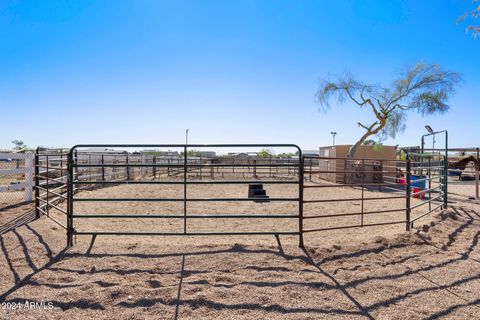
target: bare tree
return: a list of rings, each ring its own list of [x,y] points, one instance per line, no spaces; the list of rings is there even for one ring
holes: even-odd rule
[[[460,73],[444,70],[437,64],[418,63],[405,69],[389,86],[385,87],[371,85],[357,81],[348,73],[336,77],[332,80],[322,80],[315,96],[321,110],[326,111],[330,108],[332,99],[336,99],[341,104],[348,100],[352,102],[361,108],[367,107],[375,116],[375,120],[369,124],[358,123],[358,125],[366,131],[350,150],[348,156],[353,157],[361,144],[370,137],[376,135],[380,142],[388,137],[395,138],[397,134],[405,130],[408,111],[416,111],[423,115],[443,113],[449,110],[448,100],[462,81]]]

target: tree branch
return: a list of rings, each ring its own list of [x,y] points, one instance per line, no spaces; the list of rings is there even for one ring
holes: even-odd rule
[[[358,126],[362,127],[363,128],[368,131],[369,130],[369,126],[368,128],[367,126],[362,124],[363,123],[358,122]]]
[[[375,106],[370,99],[367,99],[366,102],[372,107],[373,113],[374,111],[376,118],[377,116],[377,119],[381,120],[383,118],[376,108]]]
[[[350,92],[348,88],[349,87],[344,87],[344,89],[351,100],[355,102],[355,103],[361,107],[367,103],[365,99],[364,100],[362,96],[362,98],[363,102],[361,103],[355,99],[351,93]]]

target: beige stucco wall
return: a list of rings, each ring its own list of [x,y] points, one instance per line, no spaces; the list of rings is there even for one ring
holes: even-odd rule
[[[319,178],[338,183],[346,182],[346,175],[343,171],[352,171],[353,160],[348,162],[350,168],[346,168],[345,161],[341,158],[346,158],[351,146],[352,145],[338,145],[334,146],[319,147],[319,153],[320,157],[338,158],[340,159],[321,159],[319,165],[319,171],[336,171],[338,172],[324,173],[319,173]],[[365,171],[373,171],[373,165],[380,164],[382,167],[382,171],[389,171],[382,175],[388,177],[394,177],[396,173],[395,165],[395,161],[384,161],[387,160],[396,160],[396,150],[395,146],[383,146],[377,150],[372,146],[360,146],[357,150],[355,157],[352,159],[360,159],[357,161],[363,161]],[[373,173],[366,172],[365,177],[365,182],[371,182],[379,177],[373,177]],[[363,159],[375,159],[379,161],[371,160],[360,160]],[[359,162],[360,166],[363,162]]]

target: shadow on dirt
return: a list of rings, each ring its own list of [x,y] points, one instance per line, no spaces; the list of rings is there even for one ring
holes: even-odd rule
[[[287,254],[280,239],[276,237],[277,247],[255,248],[237,244],[225,249],[210,248],[188,252],[160,253],[95,253],[95,235],[85,253],[71,252],[66,248],[56,253],[50,246],[55,239],[49,240],[31,225],[32,216],[25,214],[0,228],[0,248],[6,267],[5,274],[10,273],[11,286],[0,294],[0,301],[5,301],[21,288],[28,286],[56,290],[68,288],[81,291],[85,284],[93,284],[106,290],[113,289],[122,278],[129,275],[168,276],[176,280],[176,297],[172,299],[161,297],[144,297],[108,303],[83,297],[72,301],[51,301],[55,306],[65,310],[74,308],[92,310],[107,310],[119,307],[130,309],[152,307],[170,307],[175,318],[181,318],[183,308],[221,310],[251,310],[286,314],[341,315],[348,317],[356,315],[370,319],[378,317],[378,313],[411,299],[421,298],[428,294],[450,294],[453,301],[459,301],[441,310],[437,309],[424,317],[431,319],[452,314],[468,307],[477,308],[480,301],[478,295],[473,299],[465,298],[455,292],[455,287],[480,281],[480,273],[464,275],[460,274],[451,282],[440,284],[432,282],[407,292],[395,292],[393,296],[383,297],[379,300],[366,303],[357,290],[361,287],[391,286],[416,275],[424,277],[424,273],[434,270],[450,272],[466,261],[478,262],[470,256],[477,248],[480,235],[479,227],[480,217],[477,212],[460,208],[453,208],[459,218],[454,229],[447,234],[446,250],[454,246],[467,230],[475,235],[469,239],[462,239],[465,245],[451,254],[442,256],[437,263],[425,263],[412,267],[410,263],[421,258],[424,253],[437,248],[432,245],[403,243],[385,245],[374,244],[353,252],[317,254],[311,249],[300,251],[296,254]],[[193,297],[183,294],[186,285],[191,288],[198,287],[202,288],[209,287],[227,291],[234,287],[269,288],[269,294],[274,295],[292,288],[324,291],[329,289],[349,302],[346,308],[323,307],[320,300],[317,306],[293,306],[287,301],[264,304],[260,302],[234,303],[204,296]],[[209,260],[220,254],[243,257],[236,268],[242,272],[250,274],[252,280],[239,280],[228,283],[210,278],[211,273],[231,273],[229,268],[198,268],[196,264],[188,265],[189,258]],[[56,264],[63,259],[85,261],[120,257],[125,263],[123,267],[73,268],[64,263],[60,267]],[[176,257],[182,259],[177,269],[163,270],[148,268],[129,267],[128,259],[144,259],[154,265],[162,265],[164,259]],[[381,256],[388,260],[381,267],[392,266],[383,272],[367,274],[363,277],[356,277],[358,270],[364,267],[381,268],[370,263],[368,256]],[[76,283],[49,283],[42,281],[42,272],[47,270],[62,275],[74,274]],[[147,281],[151,290],[160,290],[164,286],[153,278]],[[261,265],[255,258],[261,255],[270,258],[272,265]],[[12,302],[36,301],[30,297],[25,296],[8,299]],[[110,280],[90,280],[88,276],[108,274]],[[339,277],[336,273],[350,273],[353,278]],[[260,273],[270,275],[264,280],[257,280]],[[412,253],[413,246],[418,246],[419,250]],[[40,246],[43,260],[38,258]],[[280,258],[282,265],[274,264]],[[313,274],[318,280],[309,279]],[[191,275],[198,277],[189,281]],[[4,241],[8,235],[10,242]]]

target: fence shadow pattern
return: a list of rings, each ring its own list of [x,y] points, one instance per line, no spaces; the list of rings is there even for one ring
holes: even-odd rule
[[[257,312],[312,316],[340,315],[347,317],[357,316],[372,319],[394,314],[407,316],[422,311],[415,317],[430,319],[462,314],[480,314],[478,292],[466,297],[459,288],[480,281],[480,274],[466,273],[465,264],[478,264],[479,212],[456,208],[459,218],[445,236],[449,248],[460,242],[464,243],[455,249],[460,253],[443,254],[434,262],[427,260],[438,255],[434,246],[413,246],[414,251],[408,251],[408,245],[400,243],[395,245],[370,247],[350,252],[333,254],[322,258],[308,250],[291,252],[282,248],[282,243],[278,242],[278,248],[251,248],[237,245],[227,248],[205,249],[172,253],[102,253],[90,248],[84,253],[65,250],[57,252],[52,248],[56,239],[46,238],[31,222],[15,228],[0,236],[0,247],[8,268],[3,276],[10,272],[13,284],[0,293],[0,301],[23,303],[27,301],[37,301],[24,288],[42,288],[46,291],[73,288],[80,292],[83,286],[97,288],[113,297],[122,278],[132,278],[145,280],[144,290],[166,290],[166,284],[154,279],[165,277],[177,281],[169,286],[169,298],[139,295],[131,299],[112,298],[104,301],[85,296],[81,299],[77,295],[59,296],[51,302],[59,310],[83,309],[95,312],[106,312],[112,308],[121,308],[135,312],[150,307],[160,310],[169,318],[179,318],[185,310],[209,310],[218,316],[223,312]],[[259,292],[266,288],[282,296],[283,291],[294,293],[296,287],[306,294],[315,292],[322,297],[327,295],[346,302],[340,306],[332,307],[327,299],[321,300],[315,305],[305,304],[293,305],[277,299],[269,302],[253,301],[247,297],[239,297],[239,302],[233,303],[228,297],[238,293],[236,288]],[[229,257],[242,256],[241,262],[235,264],[236,272],[219,266],[212,270],[201,263],[219,257]],[[90,268],[99,260],[119,257],[126,262],[115,268]],[[416,310],[416,299],[431,301],[441,297],[442,303],[432,306],[432,310]],[[197,296],[193,293],[211,288],[231,293],[225,297]],[[50,281],[41,276],[49,271],[61,275],[64,279],[73,278],[74,282]],[[391,286],[394,282],[401,290],[386,295],[372,295],[373,291]],[[18,269],[18,261],[13,262],[14,248],[21,250],[27,271]],[[432,279],[431,274],[448,273],[454,270],[455,279]],[[150,261],[152,265],[136,268],[128,264],[136,259]],[[177,261],[176,268],[168,269],[151,268],[173,260]],[[82,259],[86,265],[74,268],[71,263],[60,263],[64,260]],[[34,258],[39,248],[32,248],[31,243],[38,243],[45,257],[40,261]],[[256,260],[258,256],[268,257],[272,265],[266,266]],[[371,270],[367,275],[347,276],[367,267]],[[109,275],[109,281],[97,280],[98,275]],[[424,263],[411,263],[421,256],[427,259]],[[243,273],[250,275],[247,279],[234,276]],[[363,298],[368,294],[376,298],[372,300]],[[5,242],[7,236],[17,240]],[[344,265],[352,265],[350,270]],[[408,283],[416,284],[409,288]]]

